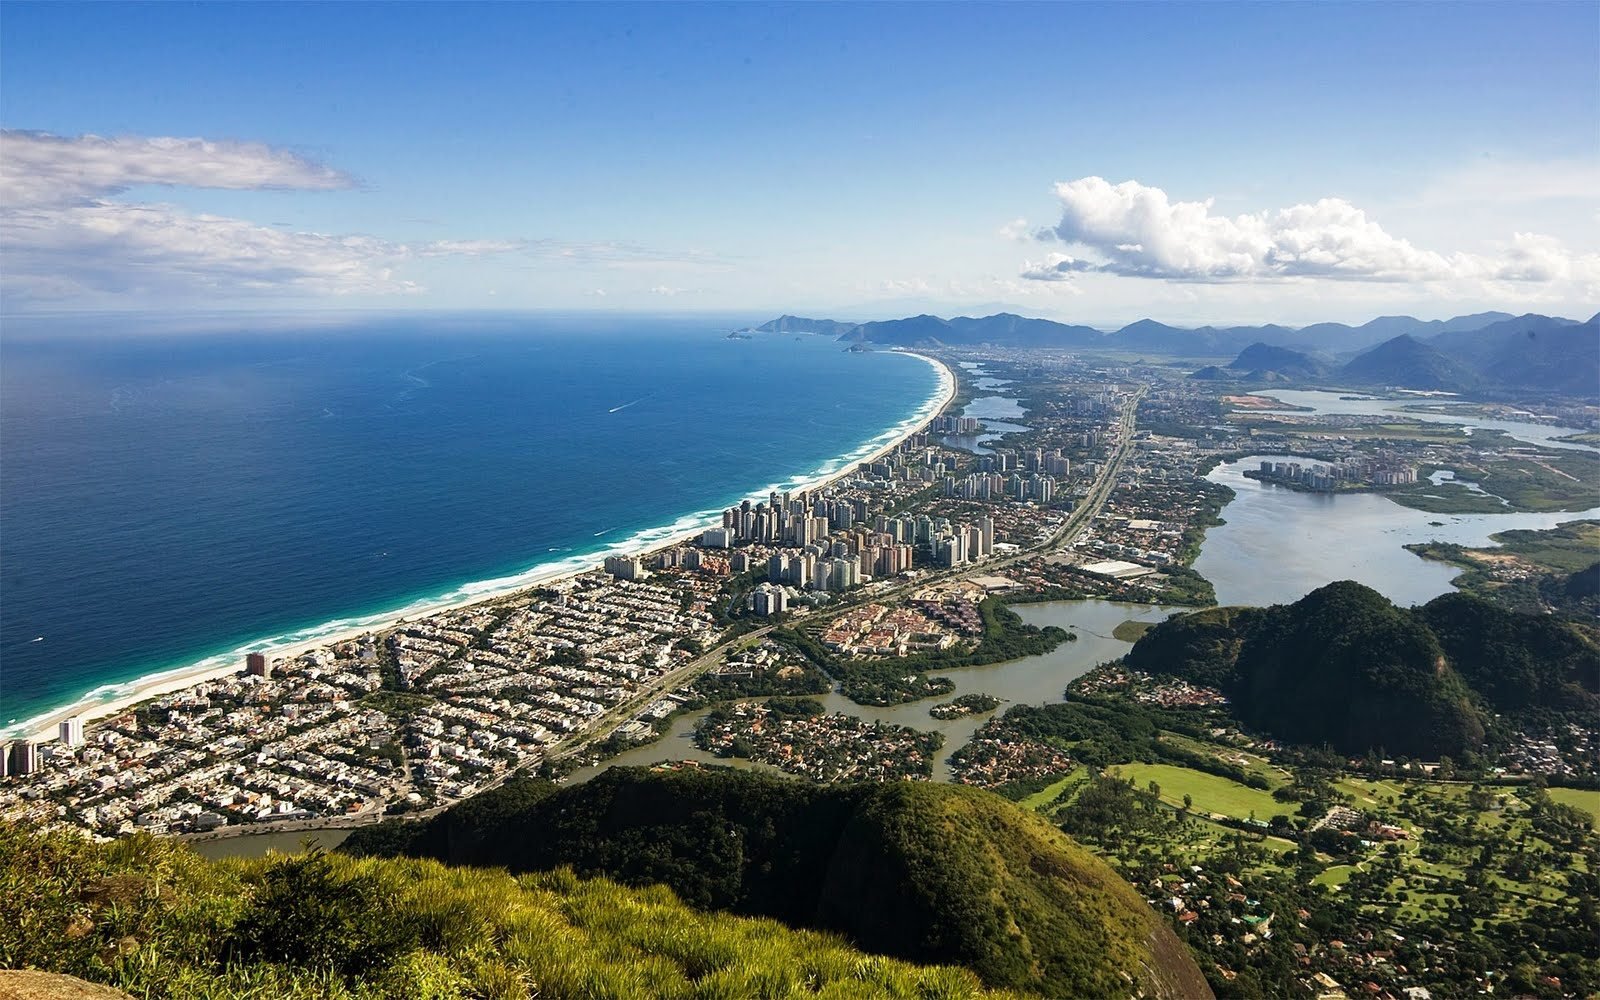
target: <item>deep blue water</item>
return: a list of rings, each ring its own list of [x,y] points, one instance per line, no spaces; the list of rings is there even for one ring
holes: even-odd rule
[[[681,320],[429,319],[315,329],[177,336],[9,337],[0,347],[0,727],[72,701],[93,689],[236,651],[263,638],[302,638],[351,620],[441,598],[505,588],[508,577],[567,560],[586,564],[611,546],[646,544],[748,495],[825,472],[919,413],[939,389],[936,371],[920,360],[886,354],[848,354],[826,337],[724,340],[727,325]]]

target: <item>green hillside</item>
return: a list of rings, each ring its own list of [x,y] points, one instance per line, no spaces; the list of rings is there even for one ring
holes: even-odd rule
[[[1341,378],[1352,383],[1402,386],[1414,389],[1464,391],[1476,388],[1482,380],[1477,373],[1427,344],[1403,334],[1360,355],[1337,371]]]
[[[513,871],[542,871],[564,866],[634,885],[665,884],[696,907],[772,917],[785,923],[841,933],[866,950],[912,961],[954,962],[975,970],[987,984],[1057,996],[1204,996],[1207,985],[1180,942],[1128,884],[1045,821],[990,793],[967,787],[914,783],[824,786],[720,769],[661,773],[616,767],[585,784],[555,791],[528,782],[484,795],[421,825],[386,824],[356,833],[341,849],[362,853],[412,853],[456,863],[503,866]]]
[[[1374,749],[1413,756],[1456,755],[1479,748],[1498,714],[1502,726],[1589,719],[1600,707],[1600,649],[1579,630],[1555,617],[1504,610],[1467,594],[1447,595],[1416,609],[1400,609],[1375,591],[1349,580],[1320,588],[1293,604],[1257,609],[1215,609],[1174,618],[1151,629],[1124,658],[1130,667],[1153,674],[1175,675],[1225,691],[1238,718],[1285,741],[1310,745],[1328,744],[1344,753],[1359,754]]]
[[[1521,722],[1590,721],[1600,717],[1600,648],[1576,627],[1548,615],[1522,613],[1506,609],[1477,596],[1459,593],[1444,595],[1417,609],[1417,614],[1437,636],[1456,672],[1495,710]]]
[[[580,879],[567,870],[514,877],[495,869],[450,868],[433,861],[360,859],[319,854],[211,863],[174,842],[142,836],[107,844],[0,824],[0,968],[39,968],[118,986],[135,996],[216,1000],[252,998],[615,998],[894,997],[922,1000],[990,997],[969,970],[919,966],[861,953],[828,934],[792,930],[772,920],[699,913],[664,888],[630,889],[602,879]]]

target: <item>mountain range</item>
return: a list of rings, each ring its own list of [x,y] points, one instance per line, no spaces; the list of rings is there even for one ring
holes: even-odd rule
[[[1531,391],[1600,397],[1600,314],[1585,321],[1559,317],[1486,312],[1429,322],[1406,316],[1384,316],[1358,326],[1327,322],[1297,329],[1275,325],[1184,329],[1145,319],[1111,331],[1004,313],[979,318],[923,316],[858,324],[785,315],[755,328],[754,333],[816,333],[855,344],[906,347],[994,345],[1008,347],[1084,349],[1197,357],[1238,354],[1228,366],[1203,368],[1195,376],[1202,378],[1277,381],[1328,379],[1351,385],[1381,385],[1453,391]]]

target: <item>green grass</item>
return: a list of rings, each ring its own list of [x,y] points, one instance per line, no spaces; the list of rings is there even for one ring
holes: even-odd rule
[[[1041,790],[1030,795],[1019,801],[1019,805],[1027,809],[1036,810],[1053,802],[1055,798],[1070,786],[1084,779],[1086,775],[1086,769],[1079,766],[1060,779]]]
[[[1402,787],[1398,782],[1369,780],[1356,778],[1344,778],[1334,783],[1334,787],[1339,791],[1351,795],[1355,800],[1358,807],[1371,807],[1382,803],[1386,797],[1392,797],[1397,803],[1402,795]],[[1412,782],[1413,785],[1420,785],[1420,782]]]
[[[833,935],[792,930],[774,921],[695,912],[663,888],[629,889],[603,879],[580,879],[567,870],[514,878],[501,869],[450,868],[432,861],[361,860],[320,855],[209,862],[176,843],[142,836],[101,846],[71,835],[47,835],[0,823],[0,897],[8,902],[8,919],[0,923],[0,967],[56,971],[119,987],[136,996],[202,1000],[415,997],[529,1000],[533,997],[834,997],[971,998],[987,995],[973,972],[953,967],[926,967],[864,954]]]
[[[1109,767],[1107,771],[1122,778],[1132,778],[1138,787],[1143,788],[1153,781],[1160,785],[1160,798],[1169,804],[1181,806],[1185,794],[1192,796],[1192,807],[1195,811],[1214,813],[1240,819],[1248,819],[1252,814],[1262,822],[1279,813],[1293,813],[1296,804],[1277,802],[1269,792],[1252,788],[1221,777],[1174,765],[1134,763]]]
[[[1259,776],[1269,784],[1269,790],[1274,790],[1289,783],[1291,777],[1260,755],[1236,748],[1206,742],[1175,733],[1164,731],[1159,734],[1162,742],[1185,748],[1195,753],[1213,757],[1226,763],[1239,766],[1248,774]]]
[[[1132,620],[1131,619],[1118,624],[1113,630],[1112,635],[1114,639],[1126,642],[1136,642],[1153,627],[1155,623]]]
[[[1511,554],[1545,569],[1569,573],[1587,568],[1600,558],[1600,520],[1577,520],[1563,523],[1547,530],[1512,530],[1489,536],[1497,545],[1491,548],[1466,550],[1473,553]]]
[[[1565,788],[1550,788],[1546,790],[1553,801],[1572,806],[1585,812],[1593,819],[1600,821],[1600,791]]]

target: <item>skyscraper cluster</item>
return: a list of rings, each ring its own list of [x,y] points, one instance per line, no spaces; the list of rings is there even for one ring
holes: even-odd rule
[[[942,518],[936,521],[933,530],[932,545],[936,558],[940,565],[951,567],[979,561],[993,554],[994,534],[994,521],[988,517],[981,517],[974,523],[961,522],[953,524]]]
[[[968,435],[977,433],[982,429],[980,423],[976,418],[952,415],[942,415],[934,419],[930,424],[930,428],[934,433],[943,434]]]
[[[943,496],[971,500],[996,500],[1005,498],[1049,504],[1056,500],[1059,485],[1053,476],[1034,474],[1025,477],[1018,473],[1007,474],[978,472],[970,474],[964,478],[946,477],[943,482]]]

